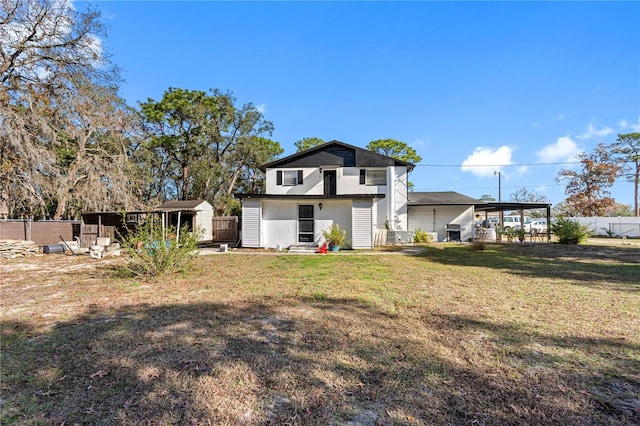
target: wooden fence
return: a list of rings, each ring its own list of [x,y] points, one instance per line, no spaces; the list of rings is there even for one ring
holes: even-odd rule
[[[34,221],[27,219],[0,220],[0,240],[28,240],[33,241],[38,245],[42,246],[50,244],[56,244],[60,242],[62,237],[65,241],[70,242],[74,241],[75,237],[79,237],[81,233],[81,222],[77,221]]]
[[[214,217],[212,221],[212,239],[214,243],[222,243],[237,242],[239,238],[238,217],[236,216],[224,216],[220,217]]]
[[[89,247],[96,242],[98,237],[107,237],[111,238],[112,243],[116,238],[116,226],[110,226],[94,224],[82,224],[82,230],[81,237],[82,247]]]

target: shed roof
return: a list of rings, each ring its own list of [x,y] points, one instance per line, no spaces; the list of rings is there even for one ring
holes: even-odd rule
[[[413,205],[415,206],[424,205],[476,205],[484,203],[483,201],[469,197],[453,191],[445,191],[441,192],[408,192],[408,205]]]
[[[154,209],[155,211],[162,210],[211,210],[212,206],[207,201],[201,200],[183,200],[181,201],[169,201],[162,204],[158,206]]]

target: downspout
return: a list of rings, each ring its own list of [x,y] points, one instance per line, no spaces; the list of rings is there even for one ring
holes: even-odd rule
[[[436,209],[433,209],[433,219],[432,232],[437,232],[436,229]]]

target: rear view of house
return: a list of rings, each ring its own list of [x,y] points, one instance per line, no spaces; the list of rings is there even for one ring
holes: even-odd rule
[[[285,247],[298,244],[319,245],[322,241],[322,231],[335,223],[347,231],[347,245],[353,248],[372,248],[376,231],[384,229],[399,230],[408,230],[407,195],[407,173],[413,169],[412,164],[337,141],[327,143],[273,162],[262,167],[266,177],[266,189],[264,194],[236,194],[242,201],[242,247],[262,248]]]

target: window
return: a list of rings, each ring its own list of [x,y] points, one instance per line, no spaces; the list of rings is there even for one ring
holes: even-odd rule
[[[303,185],[303,170],[286,170],[284,171],[278,170],[276,175],[277,185],[290,186]]]
[[[386,185],[387,181],[386,176],[386,170],[368,170],[362,169],[360,172],[360,184],[365,184],[369,186],[380,185]]]

